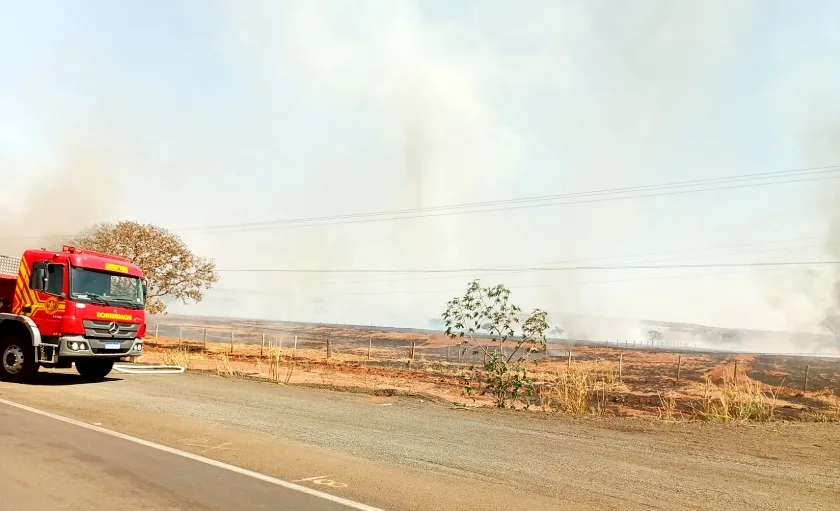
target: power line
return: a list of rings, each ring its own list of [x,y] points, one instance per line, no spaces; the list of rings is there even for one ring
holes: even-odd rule
[[[822,239],[821,235],[780,240],[769,240],[751,243],[742,243],[665,252],[651,252],[638,254],[618,256],[602,256],[587,258],[571,259],[544,264],[551,264],[609,259],[633,258],[672,254],[692,253],[704,250],[718,250],[727,248],[752,247],[773,244]],[[597,280],[593,281],[576,281],[574,285],[590,285],[657,280],[691,278],[697,277],[727,275],[748,274],[758,272],[777,271],[777,268],[770,268],[742,270],[671,275],[648,277],[638,277],[626,279]],[[385,291],[349,291],[330,292],[329,295],[376,295],[401,294],[456,293],[464,289],[401,290],[392,290]],[[337,281],[318,282],[322,284],[381,283],[412,281],[426,281],[442,279],[464,278],[464,275],[449,275],[445,276],[428,276],[404,279]],[[753,253],[761,253],[822,247],[821,243],[788,247],[780,247],[748,252],[738,252],[730,255]],[[211,292],[254,294],[276,294],[276,291],[231,289],[229,288],[214,288]],[[547,288],[567,286],[567,282],[554,284],[515,285],[515,289],[536,288]],[[508,269],[526,265],[508,265],[493,268],[502,271],[473,275],[499,275],[519,273],[518,271],[504,271]],[[687,259],[677,257],[670,260]]]
[[[175,232],[216,233],[307,227],[400,220],[536,208],[645,198],[786,184],[818,181],[840,178],[840,165],[830,165],[732,176],[597,190],[559,194],[419,208],[343,214],[253,222],[186,227],[170,229]],[[49,239],[72,238],[73,234],[18,237],[8,237],[2,239]],[[801,178],[777,180],[794,175]],[[652,192],[623,195],[632,192]]]
[[[464,277],[464,275],[431,276],[427,276],[411,278],[398,278],[351,280],[340,280],[322,281],[318,284],[384,283],[416,281],[441,280],[447,280]],[[658,253],[650,253],[627,256],[605,256],[586,258],[570,259],[537,264],[538,265],[561,264],[602,260],[607,259],[636,258],[648,256],[685,253],[689,250]],[[535,266],[535,264],[517,264],[519,265],[496,266],[492,268],[500,270],[489,273],[476,273],[470,274],[471,277],[509,275],[522,274],[521,267]],[[733,255],[756,254],[823,247],[826,245],[802,245],[791,247],[781,247],[762,250],[742,251],[723,254],[729,256]],[[773,243],[814,239],[819,239],[823,237],[808,237],[788,240],[770,241],[755,243],[727,245],[694,249],[690,252],[704,250],[717,250],[723,248],[763,245]],[[641,262],[647,263],[696,259],[704,257],[715,257],[707,255],[661,258],[649,259]]]
[[[529,267],[518,269],[522,272],[584,271],[615,270],[677,269],[732,267],[771,267],[833,265],[840,264],[840,261],[783,261],[779,262],[751,262],[729,263],[688,264],[676,265],[619,265],[585,266]],[[484,272],[494,273],[501,270],[494,268],[429,269],[402,269],[398,270],[384,269],[284,269],[250,268],[248,269],[229,269],[217,270],[221,272],[276,273],[317,273],[372,274],[453,273]]]
[[[520,209],[526,209],[574,204],[579,204],[655,197],[783,184],[818,181],[840,178],[840,175],[826,175],[804,179],[792,179],[779,181],[749,182],[752,180],[771,179],[793,174],[808,176],[840,172],[840,165],[827,166],[708,179],[570,193],[543,196],[421,208],[313,217],[210,226],[199,226],[173,229],[178,232],[231,232],[347,224],[448,216]],[[692,186],[704,186],[733,181],[739,181],[742,183],[685,190],[671,190]],[[655,193],[650,193],[620,196],[608,196],[635,191],[650,191]],[[569,200],[583,197],[585,200]]]
[[[743,270],[672,275],[633,278],[574,282],[575,286],[581,285],[608,284],[630,282],[643,282],[657,280],[678,279],[700,277],[728,275],[744,275],[759,272],[777,271],[775,267],[753,270]],[[329,296],[339,296],[413,294],[458,293],[462,293],[465,289],[443,289],[368,291],[330,292]],[[261,290],[244,290],[225,288],[216,288],[210,291],[230,293],[270,295],[278,295],[278,292]],[[521,289],[568,287],[567,283],[553,283],[551,284],[540,284],[511,286],[514,290]]]

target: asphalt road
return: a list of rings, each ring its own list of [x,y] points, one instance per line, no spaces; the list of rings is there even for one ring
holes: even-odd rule
[[[168,510],[211,510],[226,511],[259,510],[302,510],[345,511],[352,508],[329,500],[192,459],[0,403],[0,511],[35,511],[69,509],[80,510]]]
[[[672,424],[649,420],[580,418],[565,415],[487,410],[460,410],[419,398],[378,397],[194,374],[170,375],[117,375],[105,382],[88,384],[69,373],[44,373],[36,385],[0,384],[0,397],[221,461],[355,501],[394,511],[459,510],[647,510],[651,509],[725,511],[736,509],[836,511],[840,496],[840,427],[836,424],[775,424],[739,426],[702,423]],[[247,494],[255,481],[216,483],[212,475],[170,482],[160,474],[148,474],[148,482],[133,498],[144,496],[164,510],[168,499],[181,509],[252,509],[228,494],[239,484],[245,485],[233,495]],[[78,483],[90,500],[100,492],[115,501],[123,487],[116,477],[143,480],[139,467],[109,469],[90,460],[77,465],[71,446],[45,449],[41,457],[72,460],[48,469],[48,476],[59,483],[40,485],[59,496]],[[107,458],[111,439],[104,450],[94,441],[80,455]],[[63,423],[50,426],[54,442],[63,442]],[[78,465],[86,475],[64,483]],[[18,478],[35,488],[31,474]],[[6,504],[5,491],[0,492],[0,509]],[[0,432],[9,420],[0,415]],[[28,457],[17,449],[14,460]],[[9,469],[0,456],[2,471]],[[36,509],[57,509],[47,504]]]

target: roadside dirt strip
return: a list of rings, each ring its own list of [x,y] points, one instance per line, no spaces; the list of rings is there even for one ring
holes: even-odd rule
[[[840,500],[840,427],[836,424],[800,424],[778,423],[755,426],[729,426],[709,424],[670,424],[648,420],[587,418],[489,410],[459,410],[417,398],[383,398],[199,375],[119,375],[103,383],[84,384],[71,373],[44,373],[36,385],[0,384],[1,398],[189,452],[374,507],[391,510],[588,509],[702,509],[835,510]],[[209,488],[198,502],[194,499],[203,486],[175,480],[168,487],[163,474],[150,474],[142,468],[106,456],[93,442],[86,463],[125,475],[142,487],[149,500],[185,497],[198,504],[180,509],[230,509],[217,491]],[[20,417],[0,416],[0,431],[20,431]],[[245,482],[237,483],[225,475],[219,487],[241,484],[243,494],[253,493]],[[66,445],[51,455],[56,463],[73,454]],[[56,438],[69,426],[55,426]],[[58,485],[72,497],[73,486]],[[109,493],[118,494],[117,488],[107,484]],[[296,504],[289,499],[287,509],[297,509]],[[25,458],[19,451],[12,458]]]

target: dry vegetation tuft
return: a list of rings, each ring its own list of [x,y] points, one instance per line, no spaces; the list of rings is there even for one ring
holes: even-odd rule
[[[599,360],[594,362],[574,363],[562,370],[558,370],[547,376],[541,395],[543,408],[552,411],[582,415],[587,414],[603,414],[608,401],[615,393],[626,389],[618,380],[618,370],[615,363]]]
[[[238,376],[242,374],[234,368],[233,363],[228,355],[223,353],[217,355],[216,362],[216,370],[217,374],[225,376]]]
[[[818,400],[826,404],[826,409],[818,410],[809,410],[805,418],[809,421],[814,422],[831,422],[833,423],[840,422],[840,399],[832,393],[828,394],[823,393],[822,395],[818,396]]]
[[[766,422],[774,419],[777,405],[777,391],[771,390],[765,391],[761,383],[742,376],[738,378],[724,378],[722,384],[715,384],[708,380],[705,382],[703,397],[693,404],[695,415],[702,420],[718,422]]]
[[[162,351],[160,356],[163,364],[167,365],[183,367],[186,369],[190,369],[192,358],[191,352],[186,347],[176,347],[178,348],[167,349]]]
[[[658,418],[661,420],[671,422],[676,422],[685,420],[685,416],[678,405],[677,395],[673,392],[666,392],[665,394],[657,393],[660,401],[660,406],[657,408],[658,412]]]

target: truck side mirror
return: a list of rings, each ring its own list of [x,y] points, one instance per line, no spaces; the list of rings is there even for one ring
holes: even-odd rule
[[[29,285],[32,290],[43,291],[47,289],[48,282],[47,263],[34,263]]]

